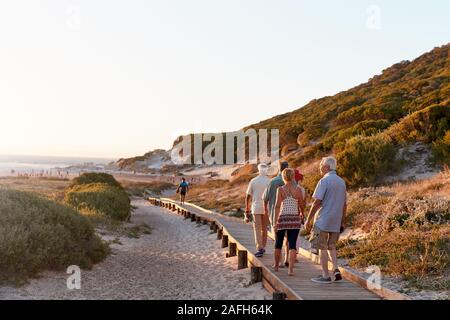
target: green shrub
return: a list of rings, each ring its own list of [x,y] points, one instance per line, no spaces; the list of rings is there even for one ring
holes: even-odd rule
[[[12,190],[0,190],[0,284],[21,284],[28,278],[36,275],[43,270],[62,270],[71,265],[77,265],[83,268],[89,268],[94,264],[104,259],[108,253],[108,247],[95,234],[94,229],[88,220],[73,209],[43,198],[32,193]]]
[[[438,140],[433,143],[432,149],[433,155],[432,159],[434,163],[450,166],[450,130],[448,130],[443,138]]]
[[[117,220],[125,220],[129,218],[131,207],[130,200],[126,192],[122,189],[117,188],[104,183],[91,183],[93,184],[80,185],[76,185],[66,191],[64,202],[82,212],[86,210],[90,212],[94,211]]]
[[[438,105],[433,105],[412,114],[404,118],[398,123],[388,129],[388,133],[397,143],[411,142],[415,142],[417,139],[429,143],[441,138],[445,135],[446,131],[450,130],[450,103],[446,102]]]
[[[323,140],[323,146],[325,151],[331,151],[329,150],[339,151],[343,145],[345,147],[345,141],[355,136],[369,136],[374,135],[389,127],[391,124],[386,120],[382,119],[380,120],[366,120],[359,122],[353,126],[349,128],[345,129],[341,129],[337,131],[332,135],[327,138]]]
[[[339,164],[339,171],[342,177],[345,179],[349,186],[369,185],[375,182],[380,178],[393,171],[396,167],[396,156],[397,150],[389,136],[380,134],[375,136],[365,137],[356,137],[348,140],[343,151],[336,156]]]
[[[104,173],[83,173],[78,177],[73,179],[71,185],[71,186],[82,185],[90,184],[95,183],[101,183],[106,184],[112,187],[116,187],[117,188],[122,189],[121,185],[112,175]]]

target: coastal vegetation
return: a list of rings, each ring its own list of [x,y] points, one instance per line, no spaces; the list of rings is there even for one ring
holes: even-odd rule
[[[132,209],[128,194],[119,182],[111,175],[94,173],[86,173],[72,180],[22,177],[6,177],[0,179],[0,284],[21,285],[44,270],[62,270],[73,264],[88,269],[105,258],[109,253],[109,245],[99,237],[106,234],[136,238],[151,232],[150,226],[140,224],[132,224],[124,222],[129,218]]]
[[[28,277],[32,277],[44,270],[62,270],[71,265],[77,265],[83,268],[90,268],[94,264],[103,260],[109,252],[108,246],[95,234],[94,228],[88,219],[71,208],[33,193],[1,188],[0,194],[0,284],[23,284]]]
[[[104,184],[108,185],[108,186],[120,189],[123,189],[122,185],[115,179],[112,175],[104,173],[84,173],[79,176],[75,178],[71,181],[71,187],[78,186],[93,184],[93,183]]]
[[[127,193],[123,189],[106,183],[96,182],[92,183],[86,184],[74,184],[65,192],[64,202],[81,212],[93,212],[117,220],[125,221],[130,217],[131,209],[130,200]]]
[[[443,290],[450,289],[449,273],[450,269],[450,171],[446,170],[440,174],[430,179],[426,180],[375,188],[365,188],[350,194],[348,215],[350,228],[359,229],[367,235],[362,239],[349,241],[345,240],[341,242],[341,255],[349,260],[351,266],[363,268],[373,265],[381,267],[383,272],[395,276],[401,277],[409,281],[411,285],[419,288]]]
[[[299,166],[329,154],[335,154],[340,161],[340,173],[351,187],[368,186],[382,182],[384,176],[395,173],[409,164],[399,157],[398,150],[412,143],[419,141],[433,148],[432,162],[438,167],[450,164],[449,140],[450,120],[450,43],[421,56],[413,61],[404,61],[392,66],[363,84],[332,96],[314,100],[300,109],[269,119],[248,127],[256,129],[265,128],[280,128],[281,148],[295,146],[294,151],[286,155],[293,166]]]

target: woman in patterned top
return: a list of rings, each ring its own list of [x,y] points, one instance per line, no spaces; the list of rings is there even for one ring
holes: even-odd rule
[[[301,208],[303,208],[305,200],[302,191],[298,186],[295,180],[295,171],[292,169],[287,169],[283,171],[282,175],[285,185],[281,187],[277,190],[277,198],[275,210],[275,219],[276,223],[275,230],[276,237],[275,246],[275,263],[273,267],[275,271],[278,271],[278,267],[281,259],[281,251],[286,232],[287,234],[289,249],[289,268],[288,275],[293,276],[294,274],[294,266],[296,258],[296,246],[297,240],[301,227],[303,219]]]

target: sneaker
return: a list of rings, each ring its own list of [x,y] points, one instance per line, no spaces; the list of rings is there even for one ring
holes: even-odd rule
[[[334,276],[335,280],[333,281],[342,281],[342,277],[341,273],[339,269],[336,269],[334,272]]]
[[[331,284],[332,282],[331,277],[326,278],[322,276],[317,276],[319,277],[313,278],[310,280],[314,282],[316,283],[323,284]]]
[[[266,250],[264,248],[260,250],[264,255],[266,252]]]
[[[254,255],[259,258],[262,257],[263,257],[264,254],[262,250],[260,250]]]

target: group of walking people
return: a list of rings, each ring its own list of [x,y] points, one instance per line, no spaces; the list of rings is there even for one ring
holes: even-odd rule
[[[306,211],[306,191],[302,186],[303,176],[298,169],[289,168],[288,162],[284,161],[280,162],[278,175],[271,180],[268,176],[268,167],[265,163],[258,166],[258,176],[251,180],[246,193],[246,220],[252,220],[257,250],[256,257],[263,257],[266,250],[269,228],[275,237],[274,271],[287,267],[289,276],[294,276],[294,267],[297,262],[297,242],[302,227],[310,236],[311,248],[320,251],[322,274],[310,280],[317,283],[326,284],[342,280],[338,265],[336,247],[340,234],[345,229],[345,219],[347,207],[347,195],[345,181],[336,174],[337,163],[335,157],[324,157],[320,164],[321,179],[318,183],[312,196],[313,201],[308,215]],[[286,248],[284,263],[281,262],[283,243]],[[333,265],[333,272],[332,277],[328,268],[330,259]]]

